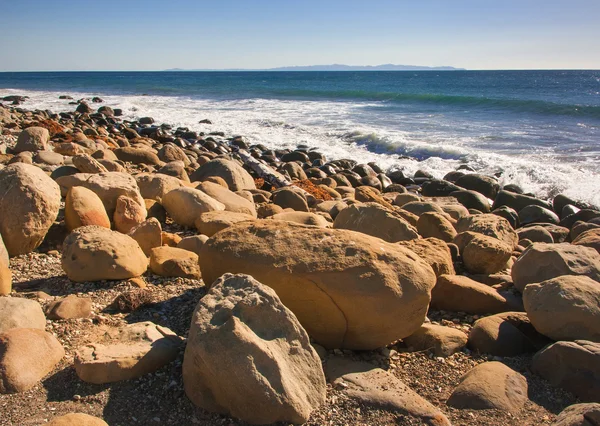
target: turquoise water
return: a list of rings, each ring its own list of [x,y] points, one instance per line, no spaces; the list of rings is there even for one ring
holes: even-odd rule
[[[22,107],[65,111],[75,109],[65,101],[57,99],[59,94],[70,94],[75,97],[102,96],[109,105],[123,108],[128,118],[150,115],[159,120],[201,131],[218,130],[245,135],[250,141],[274,147],[292,147],[302,143],[317,147],[333,158],[350,157],[365,161],[376,161],[386,168],[403,168],[409,172],[421,167],[439,176],[465,162],[482,172],[498,174],[504,183],[517,183],[542,196],[550,196],[560,191],[600,203],[600,71],[407,71],[403,72],[84,72],[62,73],[0,73],[0,96],[22,93],[31,97]],[[204,117],[214,122],[212,127],[197,124]],[[405,155],[412,156],[412,160],[401,159]]]

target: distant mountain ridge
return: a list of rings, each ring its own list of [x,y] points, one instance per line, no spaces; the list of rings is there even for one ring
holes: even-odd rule
[[[164,71],[449,71],[466,70],[463,68],[459,68],[448,66],[442,66],[434,67],[411,65],[405,65],[385,64],[373,66],[357,66],[341,64],[333,64],[329,65],[292,66],[263,69],[184,69],[178,68],[168,69]]]

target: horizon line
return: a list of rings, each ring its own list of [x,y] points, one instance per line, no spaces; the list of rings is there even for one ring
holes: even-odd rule
[[[275,73],[290,72],[393,72],[470,72],[475,71],[479,72],[494,71],[600,71],[600,68],[505,68],[483,69],[467,69],[463,68],[449,69],[437,69],[433,68],[429,69],[425,68],[421,69],[377,70],[303,70],[256,69],[183,69],[176,68],[172,69],[148,70],[51,70],[0,70],[0,73],[45,73],[64,72],[68,73],[85,72],[95,73],[104,72],[118,73],[119,72],[154,72],[158,73],[173,72],[271,72]],[[280,67],[284,69],[290,67]]]

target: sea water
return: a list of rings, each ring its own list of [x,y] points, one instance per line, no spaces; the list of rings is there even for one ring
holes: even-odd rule
[[[251,143],[261,143],[270,148],[293,148],[301,144],[316,148],[331,159],[351,158],[364,163],[373,161],[388,170],[401,169],[410,175],[420,168],[439,178],[465,163],[478,172],[498,176],[501,184],[514,183],[544,199],[562,193],[600,206],[600,71],[460,71],[344,72],[258,72],[76,72],[0,73],[0,97],[17,94],[31,97],[21,107],[29,109],[47,109],[55,112],[72,111],[76,108],[58,95],[69,95],[76,99],[100,96],[108,106],[123,109],[125,120],[149,115],[159,122],[206,132],[218,130],[231,135],[242,135]],[[209,119],[213,124],[198,124],[201,119]]]

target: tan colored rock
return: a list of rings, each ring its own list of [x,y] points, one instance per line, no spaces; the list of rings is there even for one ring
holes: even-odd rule
[[[495,238],[509,245],[512,251],[518,244],[518,235],[505,218],[492,214],[479,214],[475,215],[472,215],[459,219],[456,226],[456,229],[458,233],[469,231],[478,233]]]
[[[184,186],[182,182],[175,177],[169,176],[165,174],[140,174],[135,177],[137,184],[144,199],[154,200],[160,203],[165,195],[170,191]]]
[[[61,200],[58,185],[38,167],[22,163],[15,163],[0,170],[0,213],[0,232],[8,253],[12,256],[31,252],[41,244],[50,227],[57,218]]]
[[[361,186],[356,188],[355,187],[354,197],[356,200],[365,203],[376,203],[389,210],[393,210],[392,204],[385,200],[379,191],[374,188],[367,186]]]
[[[226,274],[212,285],[207,295],[200,299],[193,316],[183,363],[183,377],[186,394],[193,403],[206,410],[230,415],[254,424],[269,424],[279,421],[290,423],[303,423],[307,421],[312,411],[325,402],[326,387],[320,359],[310,344],[308,336],[292,312],[286,308],[272,289],[261,284],[250,276]]]
[[[82,173],[99,173],[108,172],[107,168],[100,163],[89,155],[87,154],[80,154],[72,157],[73,165]]]
[[[36,301],[22,298],[12,297],[0,297],[0,334],[14,328],[31,328],[45,330],[46,318],[41,307]]]
[[[144,202],[136,182],[132,176],[126,173],[111,172],[92,174],[86,173],[78,173],[73,175],[60,177],[55,180],[60,186],[62,194],[66,195],[68,190],[74,186],[82,186],[87,188],[94,192],[102,201],[110,218],[115,212],[118,197],[122,195],[126,196],[134,200],[143,207]]]
[[[436,284],[432,291],[431,309],[434,309],[475,314],[486,314],[522,310],[522,306],[519,299],[507,292],[503,293],[498,291],[493,288],[475,281],[467,277],[458,275],[441,275],[438,279]]]
[[[0,334],[0,394],[25,392],[33,387],[45,376],[53,370],[56,365],[65,355],[63,347],[53,335],[42,330],[29,328],[13,328]]]
[[[199,255],[202,247],[209,238],[205,235],[192,235],[194,236],[189,236],[181,239],[177,244],[177,248],[179,248],[190,251]]]
[[[322,216],[317,214],[308,212],[291,211],[287,212],[279,213],[269,217],[274,220],[290,222],[303,225],[307,225],[319,227],[324,228],[330,227],[330,223]]]
[[[364,203],[350,206],[339,213],[334,222],[333,227],[337,229],[346,229],[377,237],[389,242],[395,242],[415,239],[419,237],[417,230],[402,218],[401,216],[377,203]]]
[[[555,340],[588,340],[600,342],[600,283],[585,276],[573,276],[565,275],[538,283],[528,284],[525,288],[523,294],[524,307],[534,327],[541,333]]]
[[[101,199],[92,191],[82,186],[74,186],[68,190],[65,202],[65,224],[69,232],[81,226],[95,225],[104,227],[110,229],[111,223]]]
[[[125,196],[119,196],[117,199],[116,209],[113,218],[116,230],[122,233],[126,234],[130,232],[132,228],[133,228],[144,222],[147,216],[145,205],[140,205],[134,200]]]
[[[149,149],[132,147],[120,147],[113,151],[119,160],[126,162],[130,162],[134,164],[161,165],[162,163],[156,154]]]
[[[202,234],[210,237],[216,233],[236,223],[249,220],[256,220],[253,216],[243,213],[227,211],[217,211],[211,212],[202,213],[195,222],[196,229]]]
[[[0,296],[5,296],[11,293],[12,287],[12,273],[10,269],[9,258],[8,252],[0,234]]]
[[[485,409],[496,409],[516,413],[522,409],[527,399],[528,386],[525,377],[501,363],[494,361],[481,364],[469,371],[463,378],[446,403],[455,408],[480,410]]]
[[[149,257],[151,252],[151,249],[162,246],[162,230],[160,222],[155,218],[151,218],[134,227],[129,231],[128,235],[135,240],[143,251],[145,255]]]
[[[214,199],[198,189],[190,188],[178,188],[171,191],[164,196],[162,203],[171,218],[178,224],[184,226],[191,227],[195,226],[196,219],[203,213],[213,211],[221,211],[225,210],[225,205]]]
[[[564,275],[583,275],[600,282],[600,255],[592,248],[574,245],[567,243],[554,244],[534,243],[525,250],[513,265],[511,272],[515,286],[519,291],[523,292],[526,285],[532,283],[537,283]]]
[[[49,319],[53,320],[86,318],[90,317],[92,313],[92,300],[88,297],[78,297],[75,295],[70,295],[66,297],[52,302],[46,307],[46,314]]]
[[[253,202],[242,197],[222,186],[212,182],[202,182],[195,187],[224,205],[226,211],[241,213],[247,214],[255,218],[258,216]]]
[[[329,348],[374,349],[412,334],[423,323],[430,297],[429,293],[435,281],[435,275],[430,266],[413,252],[398,245],[352,231],[304,226],[281,221],[257,221],[238,223],[214,235],[201,249],[200,264],[205,282],[210,283],[225,272],[246,273],[274,289],[285,305],[292,310],[309,333],[320,344]]]
[[[171,143],[167,143],[158,151],[158,155],[159,159],[166,163],[169,163],[174,161],[178,161],[182,162],[185,167],[189,166],[190,161],[184,151],[179,147]]]
[[[154,248],[150,251],[150,268],[155,274],[167,277],[174,277],[191,278],[200,279],[200,270],[198,264],[198,255],[190,251],[174,247],[163,246]]]
[[[468,343],[469,348],[475,352],[497,356],[516,356],[521,354],[534,352],[540,349],[549,342],[537,332],[530,322],[525,312],[505,312],[479,319],[475,322],[469,334]]]
[[[74,364],[78,377],[85,382],[97,384],[109,383],[136,378],[152,372],[173,361],[177,356],[183,340],[167,328],[148,322],[141,322],[124,326],[109,333],[108,337],[106,342],[89,344],[81,348],[76,352]]]
[[[450,422],[441,411],[415,392],[403,382],[393,375],[368,363],[352,361],[338,356],[327,359],[326,370],[327,379],[336,386],[342,389],[345,394],[361,403],[371,407],[418,418],[425,424],[433,426],[451,426]]]
[[[161,235],[162,239],[162,242],[163,246],[176,247],[182,239],[182,237],[176,234],[167,232],[166,231],[162,231]]]
[[[62,267],[69,278],[75,282],[125,279],[138,276],[146,271],[148,264],[148,259],[136,241],[127,235],[98,226],[86,226],[75,229],[63,242]]]
[[[462,331],[449,327],[431,324],[423,324],[420,329],[411,335],[403,339],[404,343],[408,346],[413,348],[418,351],[428,350],[432,350],[435,355],[439,357],[447,357],[462,350],[465,346],[467,342],[467,335]]]
[[[418,220],[417,225],[417,230],[422,237],[426,238],[430,237],[437,238],[446,242],[452,242],[457,233],[452,224],[445,216],[434,212],[429,212],[421,215]]]
[[[299,189],[293,186],[287,186],[279,189],[273,193],[271,198],[274,204],[279,206],[284,209],[288,209],[290,208],[296,211],[306,212],[310,211],[306,197]]]
[[[48,143],[50,139],[49,131],[45,128],[41,127],[29,127],[20,132],[17,142],[14,148],[14,152],[18,153],[26,151],[34,152],[46,150],[48,149]]]
[[[257,188],[252,177],[245,169],[236,162],[220,158],[212,160],[204,164],[193,173],[191,174],[190,179],[192,181],[203,181],[210,176],[215,176],[223,178],[227,183],[231,191],[235,191],[247,189],[249,190]]]
[[[553,426],[598,426],[600,423],[600,403],[581,403],[572,405],[564,409],[557,417],[552,425]]]
[[[531,366],[532,371],[547,380],[553,385],[563,388],[571,392],[584,402],[600,402],[600,343],[581,340],[571,342],[560,341],[546,347],[540,351],[534,356]]]
[[[467,271],[474,274],[493,274],[507,268],[507,263],[511,257],[512,249],[509,245],[498,239],[475,232],[464,232],[457,235],[454,242],[459,248],[462,257],[463,263]]]
[[[600,228],[596,228],[594,229],[590,229],[579,234],[572,242],[572,244],[577,245],[588,247],[595,249],[600,254]]]
[[[436,238],[425,238],[398,242],[398,244],[409,249],[418,255],[430,265],[437,276],[449,274],[454,275],[455,271],[450,250],[447,244]]]
[[[49,426],[109,426],[106,422],[99,418],[91,416],[87,414],[81,413],[70,413],[65,415],[61,416],[55,418],[46,425]]]

